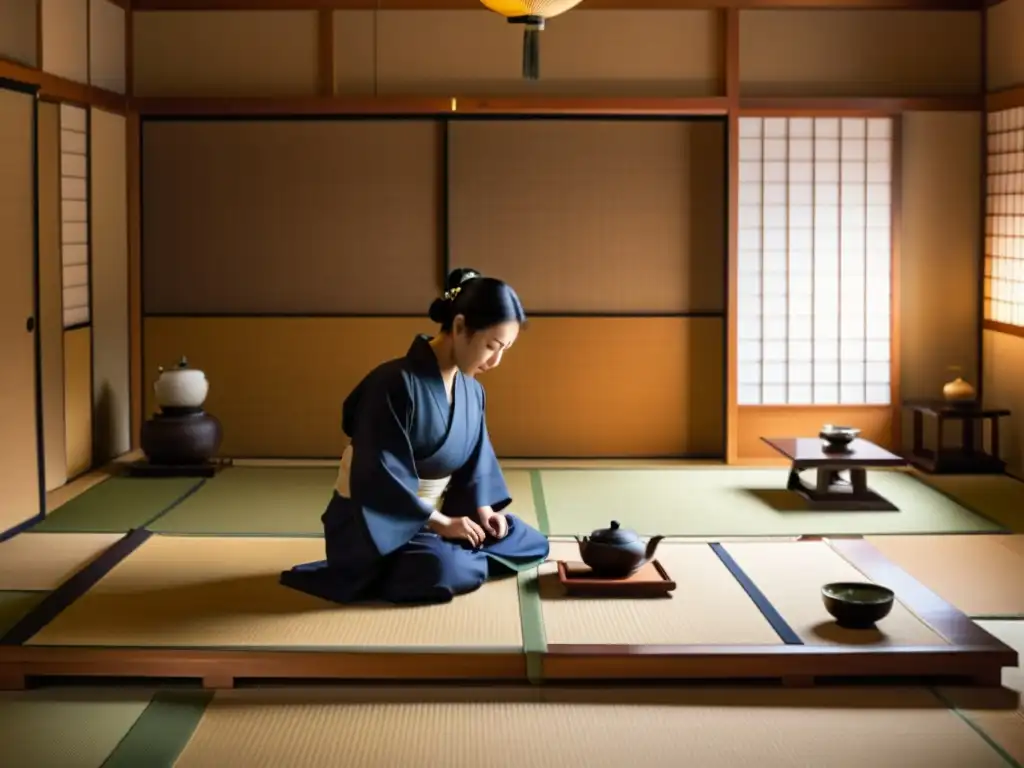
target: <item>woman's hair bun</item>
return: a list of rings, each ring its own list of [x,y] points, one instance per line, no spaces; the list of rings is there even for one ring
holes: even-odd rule
[[[465,282],[472,279],[482,277],[482,275],[478,270],[471,268],[456,268],[447,275],[446,290],[452,290],[460,286]]]
[[[446,323],[450,318],[452,307],[452,303],[442,297],[434,299],[429,308],[429,317],[432,322],[442,325]]]
[[[445,294],[432,302],[429,311],[429,318],[434,322],[443,326],[451,322],[455,314],[455,297],[450,294],[463,286],[467,281],[482,277],[480,271],[470,268],[457,268],[449,272],[446,281]]]

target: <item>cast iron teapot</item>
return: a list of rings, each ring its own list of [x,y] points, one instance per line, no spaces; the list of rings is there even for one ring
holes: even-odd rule
[[[596,576],[606,578],[626,578],[633,574],[653,559],[657,547],[663,536],[653,536],[645,545],[635,532],[621,528],[619,522],[612,520],[610,528],[593,531],[589,537],[576,537],[583,562],[592,569]]]

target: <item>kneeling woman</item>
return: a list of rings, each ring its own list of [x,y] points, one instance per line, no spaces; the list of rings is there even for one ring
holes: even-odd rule
[[[513,289],[500,280],[484,277],[471,270],[456,270],[449,276],[447,293],[430,307],[430,318],[442,326],[436,338],[417,336],[405,356],[385,363],[370,372],[343,403],[342,428],[351,441],[344,452],[333,497],[323,515],[327,560],[299,565],[280,575],[283,585],[335,602],[380,601],[399,603],[443,602],[480,587],[488,578],[509,574],[544,560],[550,549],[545,536],[512,514],[501,513],[512,501],[488,435],[485,420],[485,393],[475,376],[497,366],[517,337],[526,313]]]

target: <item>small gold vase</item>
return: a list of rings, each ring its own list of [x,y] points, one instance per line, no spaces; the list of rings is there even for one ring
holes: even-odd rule
[[[943,387],[943,395],[946,401],[953,403],[961,403],[973,401],[976,397],[976,391],[974,387],[960,376],[958,374],[954,379],[946,383]],[[954,368],[951,370],[959,370],[959,368]]]

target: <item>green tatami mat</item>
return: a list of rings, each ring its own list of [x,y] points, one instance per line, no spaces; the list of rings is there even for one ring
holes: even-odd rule
[[[122,532],[141,527],[169,508],[202,482],[201,478],[143,478],[115,477],[101,483],[69,501],[49,514],[45,520],[32,528],[32,532]]]
[[[151,695],[143,691],[119,691],[104,689],[46,689],[0,693],[0,765],[15,768],[100,768],[146,708]],[[156,763],[140,764],[139,768],[157,767]]]
[[[1024,533],[1024,482],[1005,475],[930,475],[921,473],[920,477],[921,481],[949,495],[965,506],[989,518],[1016,533]]]
[[[0,638],[17,623],[17,622],[45,598],[49,593],[45,591],[0,591]]]
[[[149,527],[155,532],[182,535],[296,535],[321,536],[323,531],[321,517],[332,495],[337,475],[336,467],[236,467],[223,470],[187,499]],[[530,483],[530,473],[525,470],[509,470],[504,474],[514,501],[508,511],[516,514],[530,525],[537,526],[537,518]]]
[[[658,534],[679,536],[859,534],[973,532],[998,530],[998,526],[962,507],[942,493],[922,483],[906,472],[882,471],[868,472],[868,485],[900,508],[899,512],[808,511],[805,500],[785,490],[788,469],[673,468],[669,469],[585,470],[543,470],[541,476],[551,535],[583,534],[608,525],[612,519],[645,535]]]
[[[338,469],[329,467],[230,467],[222,471],[181,504],[150,526],[155,532],[176,534],[299,535],[322,535],[321,517],[331,497]]]

